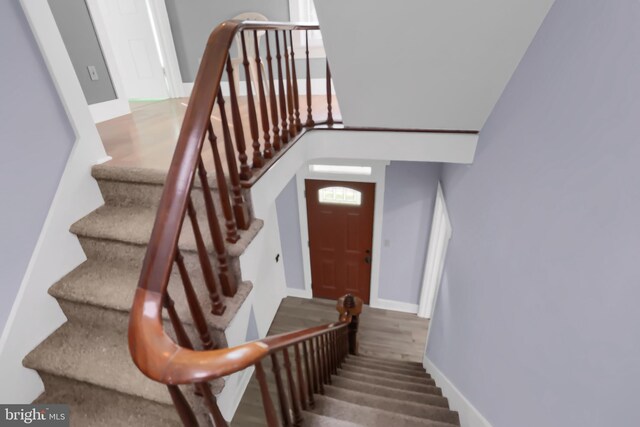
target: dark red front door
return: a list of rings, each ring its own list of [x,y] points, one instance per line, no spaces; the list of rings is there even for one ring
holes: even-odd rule
[[[371,255],[373,230],[375,183],[365,183],[318,180],[305,180],[308,219],[313,297],[336,299],[348,293],[360,297],[365,303],[369,303],[371,274]]]

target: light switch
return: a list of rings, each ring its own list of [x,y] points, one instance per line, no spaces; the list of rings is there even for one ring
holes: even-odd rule
[[[99,80],[99,77],[95,66],[89,66],[87,67],[89,72],[90,78],[92,81],[96,81]]]

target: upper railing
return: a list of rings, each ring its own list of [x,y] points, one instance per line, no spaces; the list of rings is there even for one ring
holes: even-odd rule
[[[177,385],[194,383],[199,396],[217,426],[227,425],[216,405],[209,381],[255,366],[262,393],[268,425],[273,426],[279,423],[269,394],[261,361],[270,355],[280,399],[280,421],[285,425],[299,425],[301,409],[313,404],[313,393],[321,390],[348,352],[347,329],[351,324],[352,336],[351,351],[355,351],[355,324],[362,302],[351,295],[338,301],[339,322],[266,338],[231,348],[222,348],[210,331],[199,294],[207,293],[212,316],[222,315],[226,309],[223,296],[234,297],[241,279],[232,267],[227,244],[237,242],[252,220],[242,187],[249,187],[305,129],[319,124],[334,125],[329,67],[325,74],[326,90],[322,99],[322,119],[318,119],[312,91],[308,31],[319,30],[317,25],[266,22],[228,21],[216,27],[209,38],[187,108],[149,242],[131,312],[129,328],[129,345],[134,362],[145,375],[166,385],[185,425],[198,425],[192,401]],[[305,78],[299,87],[293,40],[305,50]],[[170,298],[169,283],[175,268],[183,289],[170,292],[184,292],[184,298]],[[277,357],[282,352],[290,392],[285,393]],[[292,377],[289,350],[294,351],[297,367],[297,380]],[[175,305],[184,301],[190,319],[184,319]],[[245,96],[239,96],[240,68],[244,72]],[[169,334],[163,325],[163,308],[171,326]],[[235,39],[239,55],[233,58],[229,51]],[[207,169],[214,169],[215,180],[208,177]],[[227,92],[222,83],[226,74]]]

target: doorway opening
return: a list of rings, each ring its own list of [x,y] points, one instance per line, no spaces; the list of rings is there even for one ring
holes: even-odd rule
[[[311,272],[311,289],[314,297],[336,299],[347,293],[360,297],[367,305],[370,299],[375,197],[376,183],[306,179],[305,183]]]

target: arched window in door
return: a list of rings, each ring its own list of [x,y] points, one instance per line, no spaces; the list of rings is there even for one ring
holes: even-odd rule
[[[318,190],[318,199],[320,203],[353,205],[358,206],[362,204],[362,193],[353,189],[345,187],[326,187]]]

